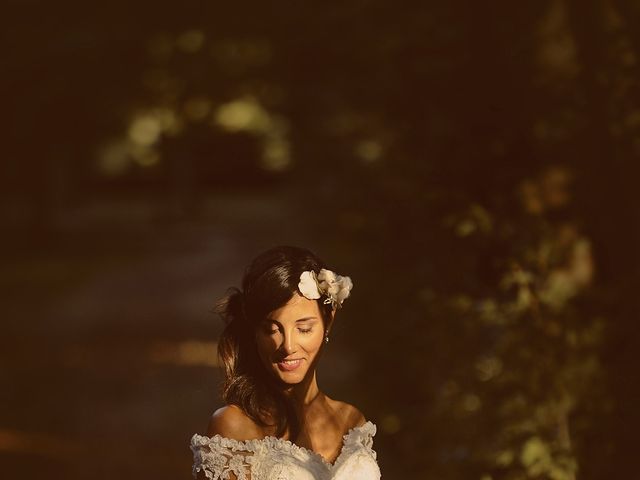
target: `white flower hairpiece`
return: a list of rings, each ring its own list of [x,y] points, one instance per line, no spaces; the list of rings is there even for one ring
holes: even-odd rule
[[[314,270],[304,271],[300,276],[300,280],[298,288],[302,295],[309,299],[319,299],[324,294],[327,298],[322,302],[326,304],[331,303],[334,308],[341,307],[343,302],[350,294],[353,284],[349,276],[341,276],[330,270],[325,269],[321,269],[317,276]]]

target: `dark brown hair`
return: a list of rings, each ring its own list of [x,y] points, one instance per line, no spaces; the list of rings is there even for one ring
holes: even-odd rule
[[[276,421],[276,436],[281,437],[290,426],[291,438],[295,438],[301,426],[292,405],[279,386],[272,373],[268,372],[260,360],[255,339],[255,332],[262,320],[289,301],[297,289],[302,272],[312,270],[317,273],[327,265],[308,249],[290,246],[278,246],[265,251],[252,261],[245,271],[240,290],[232,286],[215,307],[226,324],[218,343],[218,355],[224,370],[224,380],[222,388],[222,398],[226,404],[236,404],[255,422],[262,426],[268,426],[266,419],[268,415]],[[325,329],[331,316],[332,307],[319,299],[318,303]]]

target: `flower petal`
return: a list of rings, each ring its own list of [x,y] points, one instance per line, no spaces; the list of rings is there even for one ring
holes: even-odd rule
[[[317,277],[319,282],[325,281],[329,283],[332,283],[336,281],[336,275],[333,271],[326,269],[321,269]]]
[[[298,285],[299,290],[302,295],[309,299],[317,299],[321,296],[315,276],[315,271],[314,273],[312,270],[303,272],[300,277],[300,281]]]

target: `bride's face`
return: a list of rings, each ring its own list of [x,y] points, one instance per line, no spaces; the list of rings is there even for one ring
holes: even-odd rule
[[[324,338],[324,328],[319,306],[315,300],[310,300],[296,293],[292,297],[287,304],[272,312],[258,327],[256,334],[256,340],[259,356],[266,369],[283,382],[289,384],[295,384],[301,382],[312,366],[322,346]]]

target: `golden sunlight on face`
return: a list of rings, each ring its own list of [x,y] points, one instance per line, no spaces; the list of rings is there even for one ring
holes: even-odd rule
[[[295,293],[287,304],[271,313],[259,326],[256,335],[256,340],[259,356],[268,371],[285,383],[294,384],[301,382],[309,370],[322,345],[324,337],[324,328],[319,308],[317,302],[304,297]]]

